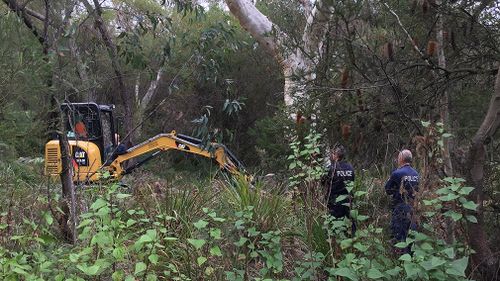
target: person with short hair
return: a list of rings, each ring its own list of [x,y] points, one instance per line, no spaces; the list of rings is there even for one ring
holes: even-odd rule
[[[350,198],[348,190],[346,188],[346,184],[350,181],[354,181],[355,176],[353,167],[349,163],[345,161],[346,149],[342,146],[337,146],[330,151],[330,165],[325,179],[327,190],[327,204],[330,214],[336,218],[340,218],[349,216],[350,210]],[[338,197],[345,195],[347,197],[336,203]]]
[[[413,202],[415,198],[415,194],[419,189],[419,174],[411,165],[413,158],[411,151],[407,149],[404,149],[399,152],[397,159],[398,168],[394,170],[385,185],[386,194],[392,197],[391,205],[392,213],[390,225],[392,239],[396,243],[405,241],[408,235],[409,229],[416,229],[416,225],[412,218],[413,216]],[[410,246],[405,249],[402,249],[402,253],[410,253]]]

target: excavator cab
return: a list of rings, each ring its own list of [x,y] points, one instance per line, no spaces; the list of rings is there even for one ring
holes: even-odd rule
[[[117,144],[116,141],[113,114],[114,105],[98,105],[94,103],[66,103],[61,106],[63,114],[68,140],[77,141],[85,141],[93,143],[99,148],[101,161],[105,162],[108,156],[107,154],[111,153]],[[74,152],[72,157],[75,158]]]
[[[64,103],[61,107],[65,127],[70,148],[72,167],[74,172],[73,181],[78,182],[96,182],[102,178],[103,171],[107,171],[112,178],[119,179],[125,174],[129,173],[134,169],[153,158],[161,152],[172,150],[176,150],[213,159],[219,164],[220,168],[235,175],[239,175],[249,178],[243,165],[227,147],[222,144],[210,143],[211,150],[205,147],[201,140],[173,132],[159,134],[143,142],[117,154],[116,149],[118,144],[115,135],[113,113],[114,105],[99,105],[95,103]],[[52,176],[60,176],[62,169],[62,163],[59,139],[52,139],[45,146],[45,174]],[[144,158],[131,166],[125,166],[126,161],[134,159]]]
[[[107,153],[111,153],[116,145],[113,113],[114,105],[99,105],[95,103],[63,103],[61,107],[65,129],[70,147],[71,160],[74,171],[74,181],[84,181],[89,180],[94,181],[99,178],[97,171],[102,166],[108,156]],[[58,176],[61,172],[62,168],[61,155],[58,139],[53,139],[48,142],[45,147],[45,174],[53,176]]]

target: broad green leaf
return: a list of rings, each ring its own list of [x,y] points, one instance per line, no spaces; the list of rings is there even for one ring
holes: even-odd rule
[[[249,236],[254,237],[258,235],[259,233],[260,235],[260,231],[256,230],[256,228],[254,227],[250,227],[252,228],[248,228],[248,231],[247,229]]]
[[[159,257],[157,254],[153,254],[149,255],[148,259],[152,264],[156,265],[158,263]]]
[[[441,188],[435,191],[436,194],[441,195],[449,194],[451,191],[446,187],[442,187],[444,188]]]
[[[117,199],[122,199],[127,198],[132,196],[129,194],[120,193],[116,195]]]
[[[351,246],[353,241],[352,239],[345,239],[340,242],[340,247],[343,249],[345,249]]]
[[[361,222],[366,220],[370,217],[369,216],[363,215],[358,215],[356,218],[356,220]]]
[[[16,266],[11,268],[12,272],[18,273],[18,274],[26,276],[27,275],[28,275],[30,274],[20,267]]]
[[[81,270],[84,274],[89,275],[91,276],[96,275],[100,268],[100,266],[98,265],[87,266],[85,265],[77,265],[77,268]]]
[[[213,274],[214,272],[214,268],[210,266],[208,266],[205,270],[205,275],[209,276]]]
[[[79,257],[79,255],[77,254],[72,253],[69,255],[69,259],[72,263],[76,263],[78,261]]]
[[[446,269],[446,273],[453,275],[464,277],[465,277],[465,271],[468,265],[468,257],[463,257],[463,258],[456,260],[450,263],[450,266]]]
[[[363,252],[367,251],[368,249],[368,247],[363,244],[359,242],[357,242],[354,244],[354,248],[355,248],[360,251]]]
[[[203,256],[201,256],[197,258],[197,264],[200,266],[204,264],[207,260],[207,258]]]
[[[371,270],[370,268],[367,274],[367,277],[371,279],[378,279],[384,277],[384,276],[379,270],[375,268],[371,268]]]
[[[146,235],[150,237],[151,241],[152,241],[156,240],[157,236],[157,233],[156,229],[150,229],[146,231]]]
[[[128,219],[126,223],[126,226],[129,227],[135,224],[137,221],[132,219]]]
[[[121,261],[125,256],[125,248],[121,246],[116,248],[115,248],[112,253],[113,257],[117,260]]]
[[[188,239],[188,242],[192,245],[198,250],[202,247],[203,247],[203,245],[207,242],[203,239]]]
[[[210,236],[214,238],[215,239],[221,239],[221,230],[218,228],[211,228],[210,231]]]
[[[215,246],[210,249],[210,254],[213,256],[218,256],[218,257],[222,256],[222,253],[220,248],[218,247],[220,246]]]
[[[463,202],[462,206],[467,209],[476,211],[478,205],[472,201],[468,201],[464,203]]]
[[[474,189],[474,187],[471,187],[465,186],[463,187],[457,192],[463,195],[469,195]]]
[[[146,243],[151,242],[153,241],[152,237],[146,234],[142,235],[141,236],[137,241],[136,243],[137,245],[141,245]]]
[[[354,193],[354,197],[360,197],[368,193],[364,191],[357,191]]]
[[[391,276],[395,276],[399,274],[401,272],[402,268],[398,266],[395,267],[395,268],[385,271],[385,273]]]
[[[412,258],[411,257],[409,254],[405,254],[401,256],[400,255],[399,260],[404,261],[411,261]]]
[[[471,222],[474,223],[478,223],[477,218],[475,216],[471,215],[466,215],[466,219]]]
[[[346,199],[347,197],[348,199],[348,195],[344,195],[346,194],[342,195],[341,195],[337,197],[335,202],[339,202]]]
[[[44,213],[44,217],[48,225],[52,225],[53,221],[53,218],[50,213],[46,212]]]
[[[399,242],[394,245],[397,249],[398,248],[402,249],[407,247],[408,245],[408,243],[406,242]]]
[[[409,262],[405,262],[404,265],[404,267],[407,277],[411,278],[412,277],[415,275],[417,275],[420,270],[418,266],[417,266],[413,263]]]
[[[96,244],[100,246],[105,246],[111,244],[111,238],[109,235],[111,234],[104,232],[100,232],[98,233],[92,237],[91,241],[91,245],[95,245]]]
[[[448,256],[448,258],[452,259],[455,258],[455,251],[453,247],[449,247],[451,248],[447,248],[441,251]]]
[[[437,267],[442,265],[446,263],[446,261],[440,258],[434,256],[434,257],[431,258],[431,263],[433,267]]]
[[[349,268],[340,268],[332,270],[332,274],[339,276],[345,277],[351,280],[355,281],[359,280],[359,279],[355,273]]]
[[[201,220],[199,220],[195,223],[194,224],[195,227],[200,230],[201,229],[205,228],[209,223],[207,221],[203,220],[199,219]]]
[[[107,205],[107,202],[100,198],[98,198],[91,206],[90,208],[95,211],[96,211],[103,207]]]
[[[455,221],[456,221],[460,220],[463,216],[462,214],[455,212],[450,210],[450,211],[445,212],[444,215],[448,217],[450,217]]]
[[[134,275],[136,275],[146,270],[147,266],[144,262],[139,262],[135,264],[135,268]]]
[[[119,281],[124,279],[124,276],[125,274],[123,270],[118,270],[114,272],[111,277],[113,281]]]
[[[239,241],[238,242],[234,242],[235,245],[239,247],[242,247],[248,240],[248,239],[244,237],[240,237]]]
[[[92,219],[84,219],[78,226],[77,228],[82,228],[94,222]]]
[[[450,193],[445,196],[442,196],[438,198],[440,200],[446,202],[454,200],[460,197],[461,196],[454,194]]]
[[[429,206],[434,204],[435,202],[435,200],[423,200],[424,205]]]

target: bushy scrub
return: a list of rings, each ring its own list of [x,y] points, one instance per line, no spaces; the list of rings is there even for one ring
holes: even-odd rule
[[[463,185],[463,180],[452,178],[445,179],[433,197],[419,198],[423,206],[419,214],[422,218],[418,230],[411,233],[406,241],[392,245],[384,231],[385,222],[374,216],[364,202],[371,200],[369,180],[361,179],[348,186],[354,202],[349,218],[335,219],[327,214],[321,206],[312,205],[305,207],[308,201],[293,196],[295,189],[258,182],[252,184],[241,178],[227,181],[217,181],[208,186],[202,184],[172,185],[152,183],[132,183],[142,188],[125,187],[115,184],[92,187],[81,187],[80,194],[94,199],[88,205],[88,210],[80,215],[78,223],[78,242],[74,245],[65,244],[59,236],[58,219],[45,209],[47,202],[38,188],[34,195],[42,203],[34,204],[37,216],[29,212],[19,215],[15,225],[7,219],[9,215],[2,209],[0,228],[2,235],[0,242],[0,279],[5,280],[334,280],[341,278],[348,280],[467,280],[466,271],[470,249],[460,242],[447,243],[435,235],[432,222],[441,216],[448,217],[460,228],[465,221],[475,222],[472,212],[477,206],[465,198],[473,189]],[[28,178],[23,181],[10,183],[16,176],[15,168],[4,168],[0,178],[5,185],[25,191],[37,184]],[[395,249],[411,246],[412,254],[397,255]],[[307,207],[311,226],[304,221]],[[352,222],[356,222],[357,230],[353,235]],[[308,137],[306,141],[317,141],[316,137]],[[306,161],[308,156],[304,153],[301,157]],[[304,169],[314,164],[299,166]]]

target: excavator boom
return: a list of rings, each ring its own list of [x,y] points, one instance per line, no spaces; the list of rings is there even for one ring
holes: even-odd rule
[[[198,155],[216,160],[221,169],[225,170],[234,175],[246,175],[245,169],[242,164],[226,146],[216,143],[211,143],[211,149],[203,147],[201,140],[189,136],[178,134],[174,131],[170,133],[157,135],[137,145],[130,148],[124,153],[115,158],[108,167],[111,174],[118,179],[151,158],[157,155],[161,151],[176,150]],[[151,156],[133,166],[126,169],[124,167],[124,162],[147,154],[151,154]]]

